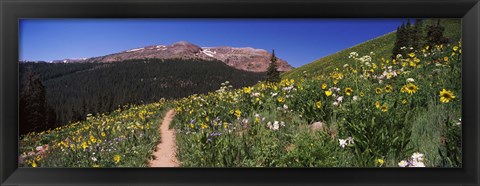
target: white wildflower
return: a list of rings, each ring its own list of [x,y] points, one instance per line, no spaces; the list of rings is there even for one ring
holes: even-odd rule
[[[408,162],[404,160],[400,161],[398,164],[400,167],[404,167],[408,166]]]
[[[346,148],[345,147],[347,144],[347,140],[345,139],[339,139],[339,144],[342,148]]]
[[[279,122],[278,121],[274,121],[273,126],[272,130],[273,129],[274,130],[278,130],[279,128]]]
[[[343,96],[341,96],[337,98],[337,100],[340,104],[343,100]]]
[[[351,137],[349,137],[345,140],[347,140],[348,144],[354,144],[353,138]],[[345,119],[345,118],[344,117],[344,119]]]
[[[416,152],[410,157],[414,160],[412,161],[420,161],[418,162],[423,161],[423,156],[425,155],[417,152]]]

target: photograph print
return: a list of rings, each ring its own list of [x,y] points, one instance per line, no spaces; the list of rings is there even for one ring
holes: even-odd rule
[[[462,167],[462,66],[461,19],[406,18],[386,19],[343,19],[19,19],[19,138],[18,166],[29,168],[198,167],[206,168],[265,167],[326,168],[335,167],[386,168]]]

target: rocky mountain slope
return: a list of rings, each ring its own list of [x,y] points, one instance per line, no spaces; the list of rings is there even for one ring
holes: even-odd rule
[[[147,58],[166,59],[171,59],[175,58],[186,59],[218,60],[224,62],[224,63],[237,69],[255,72],[265,72],[269,65],[271,54],[265,50],[261,49],[256,49],[248,47],[238,48],[225,46],[217,47],[200,47],[194,44],[184,41],[179,42],[168,45],[156,45],[133,49],[103,56],[81,59],[71,59],[57,60],[53,62],[67,63],[74,62],[109,62],[122,61],[132,59],[143,59]],[[278,61],[278,71],[289,71],[293,67],[284,60],[280,59]]]

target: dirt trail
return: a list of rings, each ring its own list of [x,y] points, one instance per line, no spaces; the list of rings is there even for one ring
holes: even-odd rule
[[[175,115],[175,111],[172,109],[167,112],[160,126],[160,132],[161,142],[157,145],[156,150],[153,154],[155,159],[150,161],[149,164],[150,167],[179,167],[178,159],[177,161],[176,157],[176,153],[175,134],[173,129],[169,129],[169,126],[172,120]]]

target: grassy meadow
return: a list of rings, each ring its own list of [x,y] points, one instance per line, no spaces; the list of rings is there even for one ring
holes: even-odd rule
[[[22,137],[19,143],[20,149],[19,166],[22,167],[147,167],[147,161],[160,139],[158,127],[168,106],[164,99],[158,102],[146,105],[133,105],[120,108],[109,114],[103,114],[99,116],[88,116],[86,121],[72,123],[68,125],[39,133],[31,133]]]
[[[38,133],[31,133],[20,137],[19,167],[145,167],[161,137],[158,128],[167,110],[174,109],[176,114],[170,126],[176,133],[177,157],[182,167],[462,167],[462,147],[461,143],[462,125],[462,81],[462,45],[460,41],[460,20],[444,20],[445,36],[454,41],[449,44],[419,47],[406,55],[391,59],[395,36],[393,32],[344,50],[282,74],[282,80],[277,83],[260,82],[253,86],[234,89],[228,81],[222,84],[219,90],[204,94],[196,94],[180,99],[161,100],[151,104],[126,106],[110,113],[87,117],[85,121],[71,123],[62,127]]]
[[[183,166],[192,167],[396,167],[400,166],[455,167],[461,166],[461,66],[461,51],[460,42],[454,45],[434,46],[425,48],[395,60],[388,60],[376,57],[374,53],[361,54],[353,52],[347,56],[349,62],[327,74],[314,76],[305,75],[299,79],[284,79],[278,84],[261,83],[255,86],[230,91],[227,84],[219,91],[205,95],[194,95],[175,102],[177,114],[174,124],[177,134],[177,141],[179,156]]]

